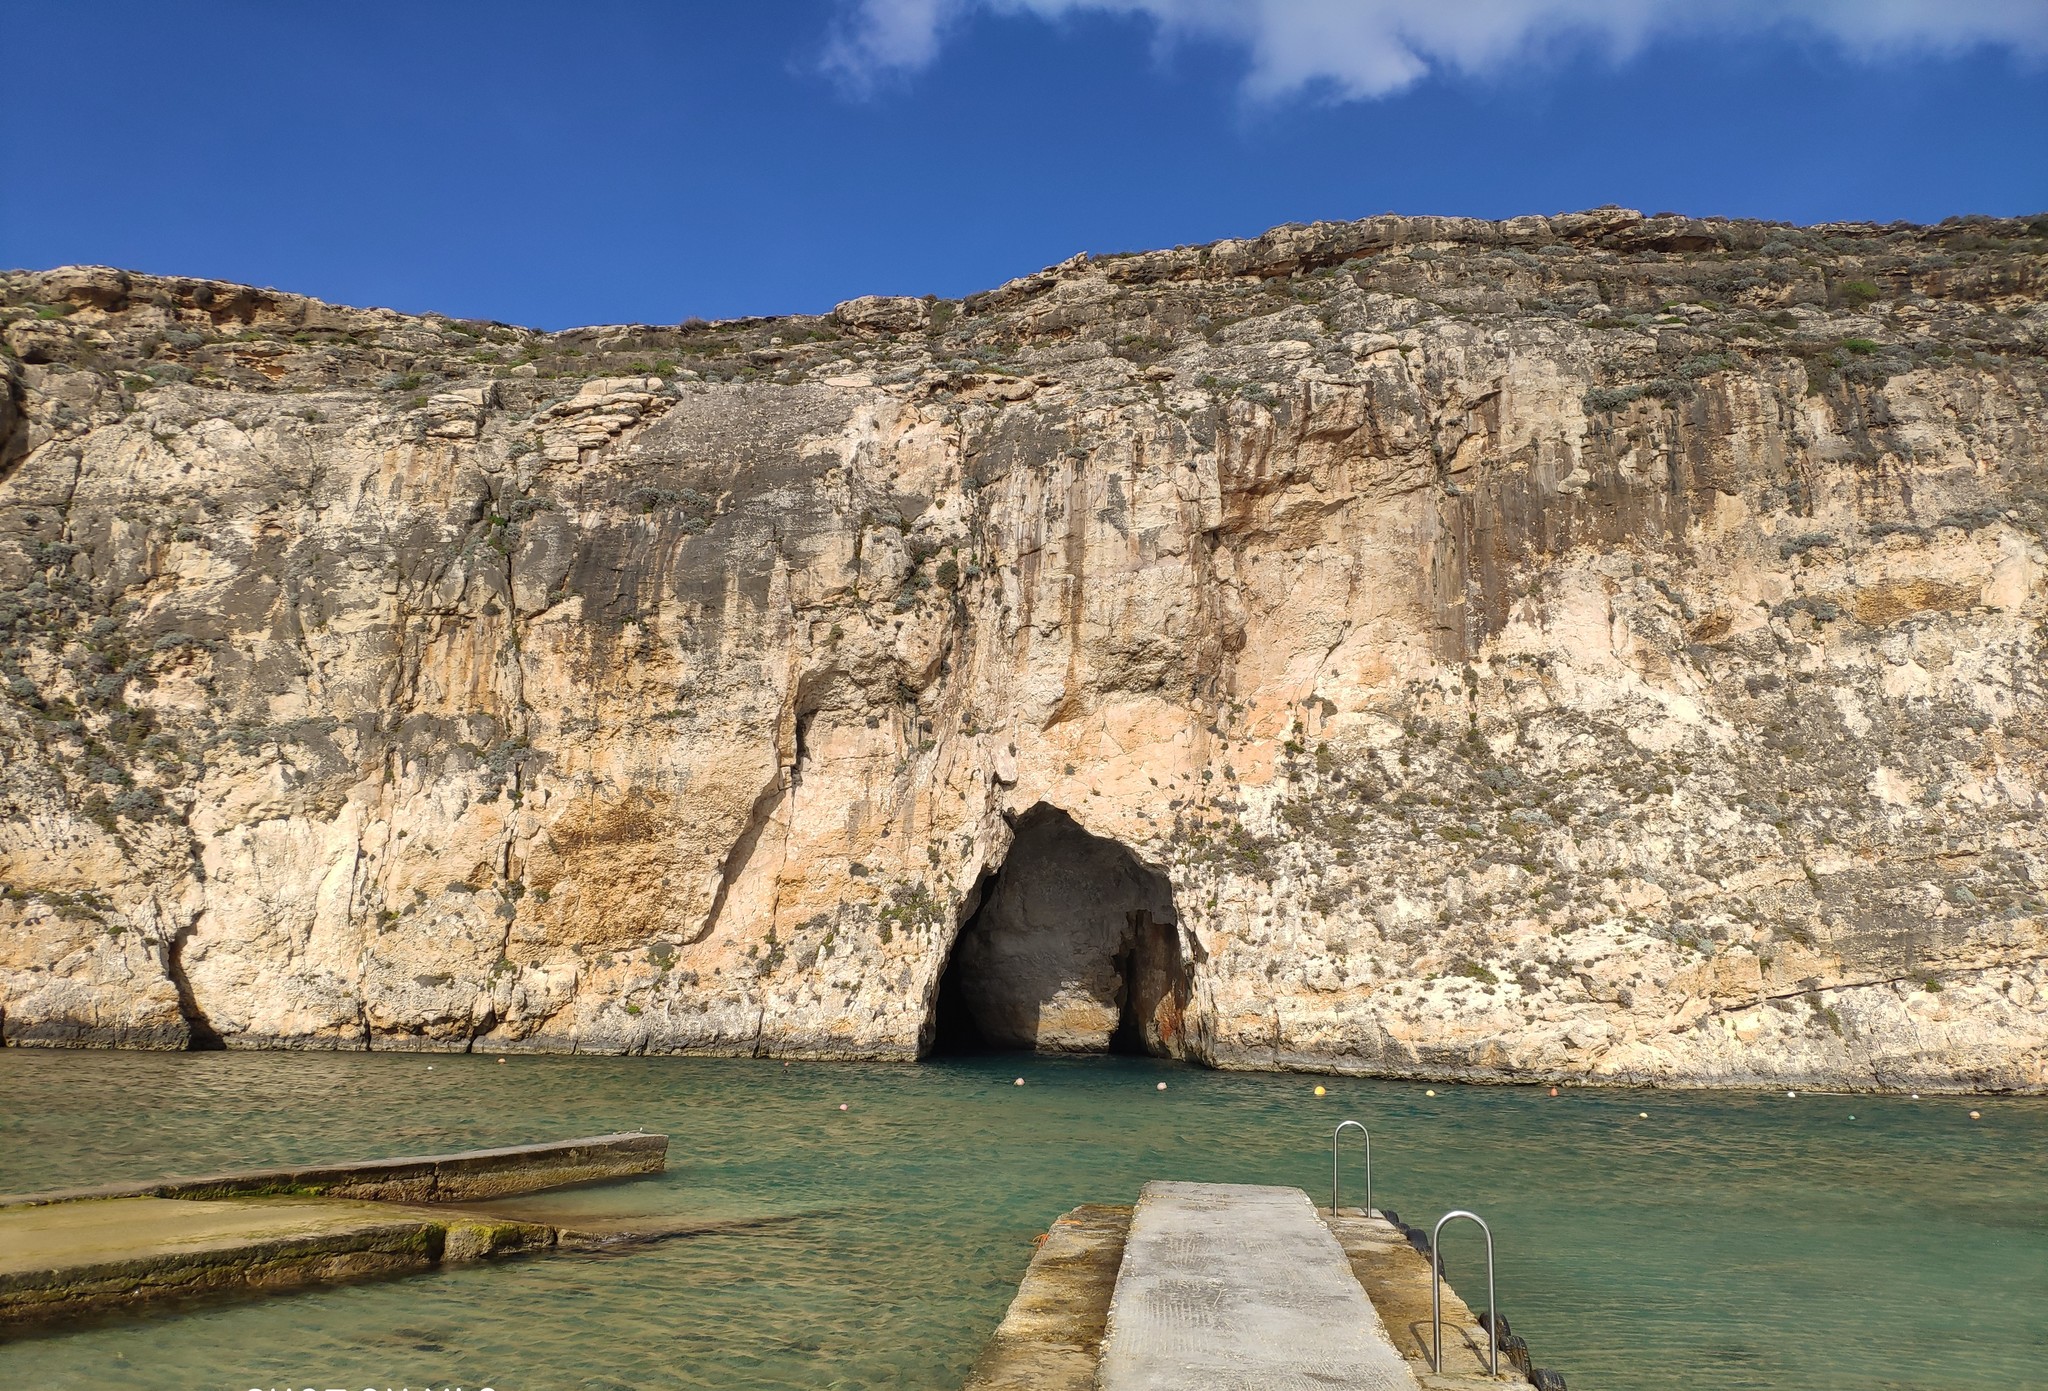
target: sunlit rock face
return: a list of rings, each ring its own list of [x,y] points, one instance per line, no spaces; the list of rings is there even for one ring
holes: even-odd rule
[[[2043,851],[2046,222],[1798,228],[1600,212],[1498,223],[1396,218],[1280,229],[1254,241],[1070,262],[962,302],[862,299],[827,317],[539,332],[330,306],[277,292],[84,267],[0,280],[0,1033],[11,1044],[693,1052],[908,1059],[931,1045],[956,936],[988,992],[1050,1005],[1039,1047],[1125,1045],[1215,1064],[1447,1076],[2048,1088],[2048,867]],[[1156,897],[1062,937],[1057,875],[1094,894],[1086,867],[1004,870],[1055,812]]]

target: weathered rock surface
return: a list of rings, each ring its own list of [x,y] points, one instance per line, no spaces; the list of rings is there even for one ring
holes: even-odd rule
[[[958,303],[859,300],[826,317],[547,333],[331,306],[263,289],[84,268],[0,277],[0,1032],[8,1043],[665,1051],[910,1058],[929,1042],[948,956],[1038,806],[1124,848],[1170,888],[1175,999],[1143,1035],[1152,1046],[1217,1064],[1443,1075],[2040,1089],[2048,1086],[2048,870],[2043,841],[2048,220],[1799,228],[1606,211],[1504,222],[1392,218],[1281,229],[1253,241],[1070,262]],[[1065,999],[1118,1012],[1143,993],[1076,942]]]

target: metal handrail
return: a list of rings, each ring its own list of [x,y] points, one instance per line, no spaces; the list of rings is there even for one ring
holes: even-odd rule
[[[1371,1146],[1369,1129],[1355,1120],[1347,1120],[1340,1123],[1333,1133],[1333,1175],[1331,1213],[1334,1219],[1338,1214],[1340,1145],[1342,1133],[1348,1128],[1358,1129],[1365,1138],[1365,1213],[1369,1217],[1372,1211],[1370,1200],[1371,1192]]]
[[[1442,1335],[1441,1302],[1442,1272],[1440,1236],[1443,1225],[1455,1219],[1469,1219],[1481,1227],[1486,1239],[1488,1287],[1488,1310],[1486,1324],[1490,1354],[1490,1375],[1498,1377],[1499,1339],[1495,1333],[1498,1323],[1495,1301],[1494,1256],[1490,1229],[1481,1217],[1467,1210],[1453,1210],[1443,1215],[1436,1224],[1431,1236],[1433,1339],[1434,1348],[1433,1367],[1437,1374],[1442,1375]]]

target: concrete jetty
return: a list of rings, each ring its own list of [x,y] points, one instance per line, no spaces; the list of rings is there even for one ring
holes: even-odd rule
[[[1494,1391],[1537,1378],[1503,1354],[1498,1379],[1488,1373],[1489,1335],[1447,1282],[1443,1289],[1444,1371],[1431,1365],[1431,1264],[1401,1228],[1377,1211],[1316,1209],[1298,1188],[1153,1182],[1133,1207],[1086,1204],[1059,1218],[1041,1241],[1015,1299],[967,1380],[965,1391],[1246,1391],[1294,1387],[1451,1391]]]
[[[491,1210],[491,1200],[661,1171],[668,1137],[637,1132],[491,1150],[169,1179],[0,1198],[0,1333],[125,1309],[161,1300],[284,1288],[427,1269],[445,1263],[703,1229],[673,1221],[635,1232],[621,1223],[561,1225]]]
[[[1365,1391],[1415,1391],[1416,1384],[1336,1242],[1301,1189],[1156,1181],[1145,1186],[1136,1206],[1111,1304],[1097,1377],[1101,1391],[1282,1391],[1339,1386]]]

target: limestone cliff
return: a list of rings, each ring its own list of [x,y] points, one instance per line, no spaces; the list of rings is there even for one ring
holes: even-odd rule
[[[1216,1064],[1419,1075],[2048,1088],[2048,860],[2044,859],[2048,220],[1802,228],[1607,211],[1499,222],[1392,218],[1279,229],[1253,241],[1071,261],[961,302],[861,299],[820,317],[546,332],[341,308],[274,291],[89,268],[0,275],[0,1030],[9,1044],[587,1050],[912,1058],[954,1021],[996,1041],[1147,1048]]]

